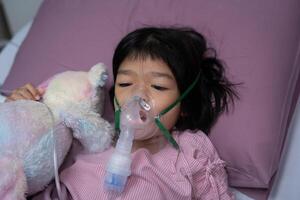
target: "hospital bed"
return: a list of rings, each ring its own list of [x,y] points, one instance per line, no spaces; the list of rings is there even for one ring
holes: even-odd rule
[[[247,189],[243,189],[243,187],[234,187],[232,188],[238,200],[266,199],[271,200],[282,200],[286,199],[293,200],[300,199],[300,189],[299,191],[300,184],[298,180],[300,180],[300,162],[298,154],[300,153],[300,102],[299,100],[295,107],[293,107],[294,111],[291,117],[284,143],[284,147],[282,151],[278,170],[273,179],[268,190],[260,190],[260,187]],[[4,83],[9,74],[14,63],[15,58],[23,42],[30,30],[33,22],[29,22],[18,32],[0,53],[0,86]],[[10,91],[6,90],[2,90],[2,95],[0,95],[0,101],[3,102],[5,98],[4,95]],[[63,68],[60,70],[69,69],[69,64],[62,63]],[[264,195],[257,195],[254,193],[264,193]],[[299,60],[295,60],[295,64],[299,63]],[[299,59],[299,48],[297,55]],[[298,101],[294,99],[294,103]],[[299,93],[295,95],[298,97]],[[298,85],[298,91],[299,89],[299,83]]]

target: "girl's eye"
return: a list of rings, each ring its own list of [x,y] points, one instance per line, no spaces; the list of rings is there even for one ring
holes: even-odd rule
[[[119,83],[118,86],[121,87],[127,87],[133,84],[129,83]]]
[[[152,85],[151,87],[157,90],[162,91],[168,90],[168,88],[156,85]]]

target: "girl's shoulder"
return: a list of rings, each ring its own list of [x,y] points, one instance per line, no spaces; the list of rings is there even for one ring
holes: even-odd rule
[[[207,135],[201,131],[196,131],[196,132],[188,130],[184,131],[175,133],[174,135],[180,147],[180,152],[182,159],[186,161],[190,167],[195,168],[195,170],[199,170],[201,168],[205,166],[206,167],[210,166],[212,164],[217,164],[221,166],[225,166],[225,162],[221,160],[216,149],[212,143]]]
[[[205,133],[200,130],[196,131],[186,130],[182,132],[176,132],[175,135],[175,139],[176,137],[179,144],[181,150],[186,152],[189,151],[195,151],[204,153],[206,155],[212,155],[217,154],[217,152],[214,146],[209,138]]]

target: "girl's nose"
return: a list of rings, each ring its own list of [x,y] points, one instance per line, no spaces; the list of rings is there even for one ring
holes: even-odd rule
[[[139,100],[139,104],[142,109],[143,107],[143,110],[149,111],[152,107],[151,103],[152,101],[150,97],[144,92],[139,91],[135,91],[134,93],[133,91],[132,97],[134,97],[134,96],[138,98]]]
[[[135,88],[133,88],[133,94],[136,96],[138,96],[144,100],[144,101],[148,101],[150,99],[149,96],[148,91],[145,85],[146,84],[140,84]]]

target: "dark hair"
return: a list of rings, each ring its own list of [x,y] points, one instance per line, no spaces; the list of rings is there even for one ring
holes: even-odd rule
[[[230,102],[234,103],[234,98],[239,96],[234,88],[236,84],[231,83],[225,76],[225,70],[221,61],[217,59],[215,50],[207,47],[207,42],[203,35],[190,28],[179,28],[172,27],[168,28],[152,27],[146,27],[135,30],[124,37],[117,46],[113,58],[113,74],[115,82],[118,70],[122,62],[127,58],[143,58],[160,59],[168,65],[176,79],[179,90],[181,94],[191,85],[199,73],[200,76],[198,82],[188,96],[181,101],[181,110],[182,114],[176,124],[176,129],[181,131],[188,129],[195,131],[199,129],[208,134],[221,113],[228,111],[228,107]],[[111,101],[114,97],[114,84],[110,91]]]

